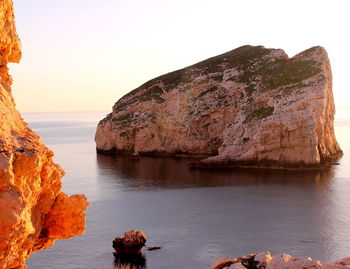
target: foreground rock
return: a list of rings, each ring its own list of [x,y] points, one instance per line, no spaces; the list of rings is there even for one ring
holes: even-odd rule
[[[297,258],[286,254],[282,254],[271,257],[270,252],[263,252],[265,253],[252,254],[241,257],[224,260],[218,262],[212,266],[212,269],[247,269],[245,268],[254,269],[316,269],[333,269],[350,268],[350,258],[345,258],[339,261],[329,264],[325,264],[317,260],[310,258]]]
[[[132,230],[124,233],[124,237],[116,237],[113,242],[113,247],[115,250],[116,254],[140,254],[142,247],[146,245],[145,244],[147,239],[144,233],[138,230]]]
[[[53,245],[56,239],[63,239],[84,233],[85,224],[85,216],[83,212],[89,205],[84,195],[77,195],[67,197],[61,190],[61,178],[64,173],[60,166],[54,163],[52,159],[54,153],[44,146],[39,136],[29,129],[27,125],[22,119],[15,107],[10,88],[12,81],[11,77],[8,73],[7,63],[12,62],[18,63],[21,57],[20,43],[15,28],[12,2],[8,0],[1,0],[0,5],[0,32],[1,38],[0,47],[0,147],[0,269],[25,268],[25,262],[34,251],[41,250]]]
[[[247,166],[285,168],[317,168],[341,156],[342,152],[335,138],[333,124],[335,109],[333,100],[331,67],[325,49],[321,47],[313,47],[291,58],[281,49],[267,49],[261,46],[245,46],[188,67],[153,79],[127,94],[114,105],[113,112],[107,115],[98,125],[95,138],[97,151],[105,153],[122,154],[211,156],[200,163],[201,167],[224,166]]]

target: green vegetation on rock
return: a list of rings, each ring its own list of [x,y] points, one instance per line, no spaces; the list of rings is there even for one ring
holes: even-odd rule
[[[153,100],[159,104],[160,103],[164,103],[166,100],[160,96],[163,94],[163,91],[160,87],[156,86],[155,86],[150,89],[147,89],[143,94],[136,98],[138,100],[142,102],[152,101]]]
[[[321,68],[318,66],[318,62],[314,60],[302,60],[296,59],[292,60],[280,63],[280,64],[268,66],[262,74],[263,80],[263,86],[266,90],[270,90],[278,88],[287,85],[296,83],[300,83],[305,80],[321,72]]]
[[[125,128],[130,127],[131,123],[133,120],[134,114],[132,113],[125,113],[127,114],[123,114],[117,117],[112,118],[111,120],[114,122],[116,122],[116,125],[120,128]]]
[[[274,59],[267,57],[263,57],[270,51],[260,47],[253,47],[250,51],[245,53],[245,55],[240,58],[240,61],[232,61],[232,65],[242,72],[237,76],[228,79],[246,85],[245,91],[248,96],[252,95],[256,89],[263,91],[273,90],[284,86],[291,85],[285,93],[290,93],[294,89],[299,87],[303,81],[321,72],[322,70],[317,61],[310,59]]]
[[[220,81],[222,79],[224,70],[231,69],[235,69],[240,73],[228,79],[244,85],[245,97],[251,97],[257,90],[261,92],[269,91],[281,88],[280,94],[274,96],[283,96],[292,93],[299,88],[306,85],[304,81],[316,75],[322,71],[317,61],[310,58],[302,58],[298,57],[287,59],[287,55],[283,56],[283,52],[278,58],[271,55],[272,50],[259,46],[243,46],[234,50],[208,59],[193,65],[158,77],[149,81],[123,97],[122,99],[130,97],[127,101],[121,102],[116,107],[120,109],[138,102],[143,102],[154,101],[159,104],[167,102],[162,96],[164,92],[168,92],[180,86],[179,85],[191,82],[194,77],[205,76],[210,74],[210,78]],[[198,100],[207,94],[217,91],[220,87],[214,86],[201,92],[195,100]],[[308,56],[313,53],[314,48],[302,53]],[[143,93],[136,96],[141,90]],[[178,88],[180,91],[186,89]]]
[[[252,112],[248,114],[244,122],[244,123],[248,123],[254,121],[263,119],[268,117],[272,115],[274,111],[274,107],[266,106],[262,106],[256,109]]]

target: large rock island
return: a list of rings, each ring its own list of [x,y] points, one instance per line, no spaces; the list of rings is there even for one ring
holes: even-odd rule
[[[181,155],[209,157],[199,163],[201,167],[223,166],[235,166],[285,168],[318,168],[341,156],[342,152],[335,138],[333,126],[335,110],[332,91],[332,77],[330,63],[325,49],[321,47],[314,47],[302,52],[291,58],[281,49],[267,49],[261,46],[244,46],[231,51],[206,60],[180,70],[152,79],[124,96],[114,105],[112,113],[98,123],[95,139],[98,152],[118,154],[125,153],[151,155]]]
[[[74,195],[70,197],[61,192],[61,178],[64,173],[60,166],[52,162],[53,152],[44,145],[39,136],[32,131],[22,119],[15,107],[10,88],[12,80],[8,72],[7,63],[12,62],[19,62],[21,55],[20,41],[16,32],[13,13],[12,0],[1,0],[0,5],[0,133],[0,269],[25,268],[25,262],[33,252],[52,246],[55,240],[67,238],[84,233],[85,226],[85,216],[83,212],[87,207],[88,203],[84,195]]]

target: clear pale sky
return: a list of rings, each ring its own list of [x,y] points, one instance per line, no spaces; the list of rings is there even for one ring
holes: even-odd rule
[[[349,80],[350,48],[349,28],[350,24],[350,0],[295,0],[291,1],[273,0],[217,0],[213,1],[199,0],[179,0],[175,1],[159,0],[64,0],[57,1],[42,0],[14,0],[18,34],[22,38],[23,56],[21,64],[10,64],[10,71],[14,79],[13,90],[18,109],[22,112],[45,111],[62,111],[111,110],[112,105],[123,95],[152,78],[247,44],[283,49],[291,56],[312,46],[321,45],[327,49],[332,64],[335,100],[337,106],[348,105],[350,100]]]

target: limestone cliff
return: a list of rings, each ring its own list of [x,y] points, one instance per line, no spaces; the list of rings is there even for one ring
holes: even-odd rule
[[[166,74],[149,81],[126,95],[115,104],[112,112],[98,124],[95,139],[98,152],[120,153],[212,156],[202,161],[201,166],[248,166],[286,168],[315,168],[342,155],[334,134],[333,124],[335,109],[333,100],[331,67],[325,49],[321,47],[313,47],[291,58],[281,49],[267,49],[261,46],[244,46],[177,71]]]
[[[13,6],[11,0],[1,0],[0,5],[0,268],[25,268],[25,262],[33,251],[41,250],[53,245],[55,239],[68,238],[83,233],[85,226],[85,217],[83,213],[88,204],[84,195],[75,195],[68,198],[61,190],[61,178],[64,173],[60,166],[52,161],[53,154],[41,141],[40,137],[33,132],[22,119],[16,108],[11,92],[11,77],[8,73],[7,63],[12,62],[18,63],[21,57],[21,44],[16,32],[13,13]]]

